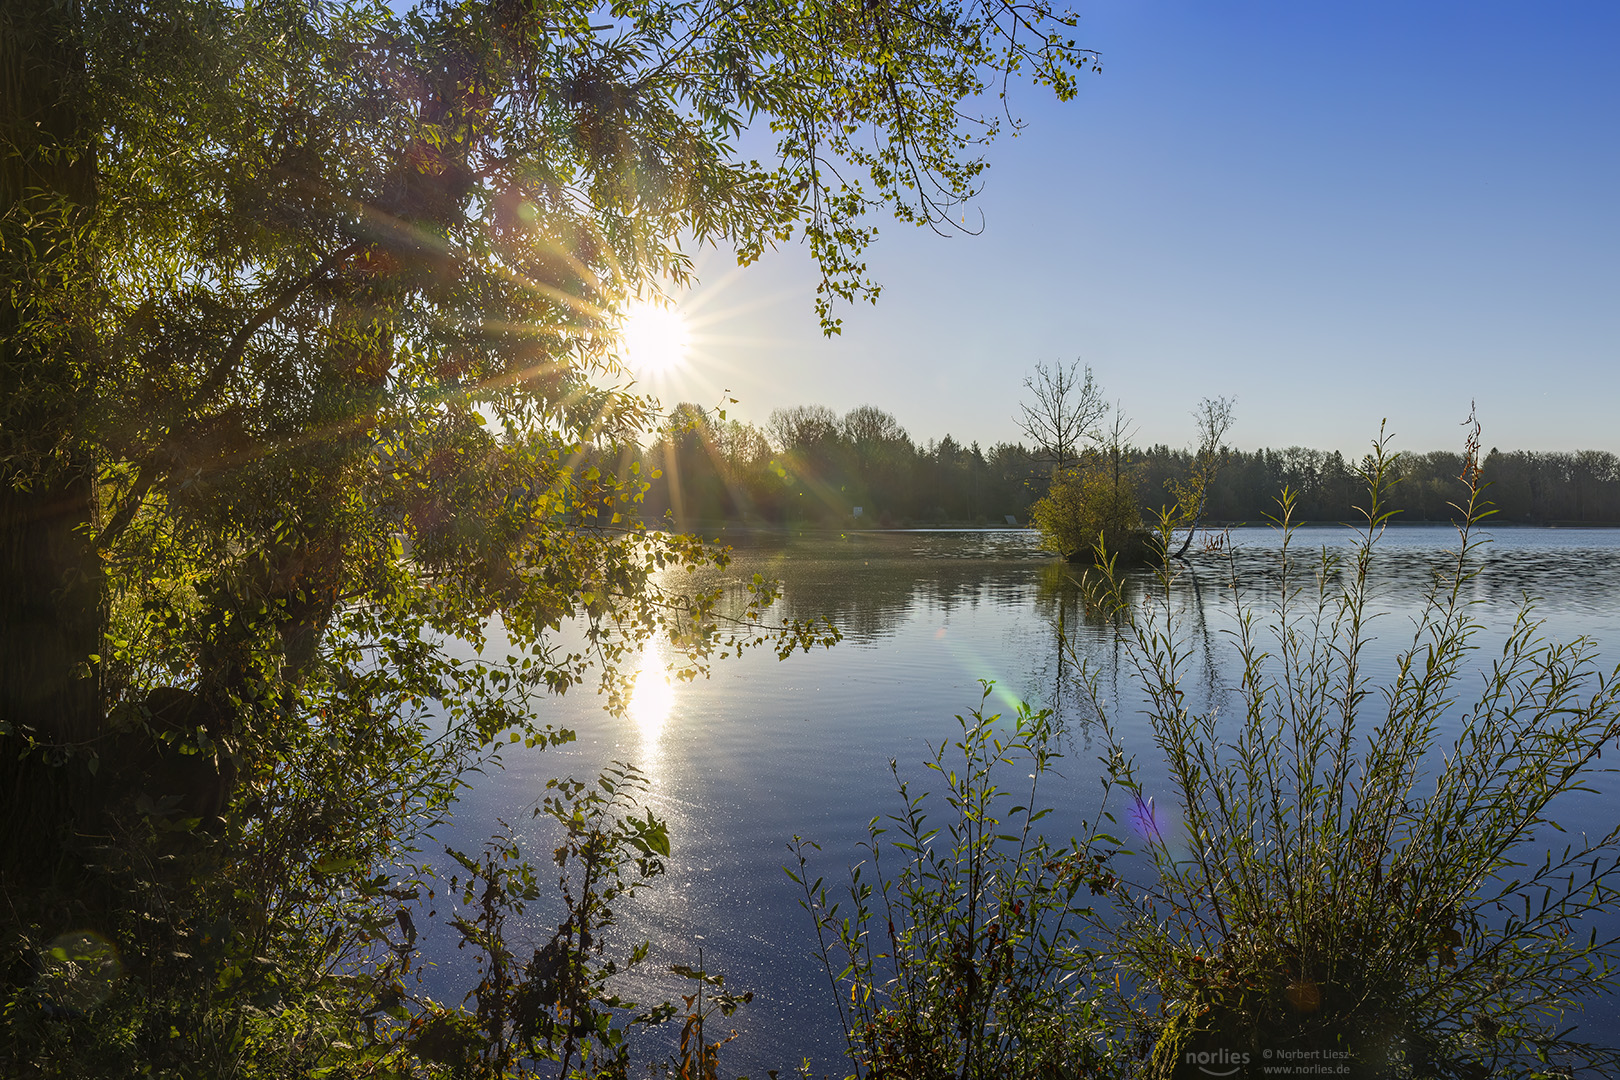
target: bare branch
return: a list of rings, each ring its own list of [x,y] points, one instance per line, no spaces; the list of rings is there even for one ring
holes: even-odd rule
[[[1020,428],[1036,445],[1039,452],[1051,458],[1059,472],[1077,457],[1081,441],[1096,442],[1100,436],[1098,425],[1109,410],[1089,365],[1082,367],[1078,359],[1067,366],[1036,363],[1034,374],[1026,378],[1023,384],[1033,397],[1033,402],[1021,403]]]

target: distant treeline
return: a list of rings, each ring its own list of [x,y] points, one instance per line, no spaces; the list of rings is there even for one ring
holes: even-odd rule
[[[879,526],[1026,521],[1030,504],[1046,492],[1051,463],[1021,443],[963,444],[950,436],[917,444],[890,413],[865,405],[841,416],[820,405],[777,410],[763,429],[744,422],[718,419],[695,405],[678,406],[662,442],[648,450],[648,461],[661,471],[645,500],[649,518],[671,510],[679,523],[720,521],[849,525],[860,507],[859,523]],[[1338,453],[1292,447],[1283,450],[1229,451],[1209,493],[1205,521],[1259,523],[1276,513],[1278,494],[1286,487],[1298,496],[1296,515],[1301,520],[1354,521],[1366,493],[1355,472],[1358,462]],[[1507,452],[1491,449],[1483,469],[1497,520],[1523,523],[1620,524],[1620,459],[1610,452]],[[1455,515],[1450,505],[1464,500],[1461,454],[1438,451],[1401,455],[1391,506],[1401,521],[1447,521]],[[1125,449],[1127,471],[1145,516],[1173,501],[1168,483],[1188,475],[1192,453],[1160,445]]]
[[[1620,524],[1620,457],[1603,451],[1555,452],[1505,451],[1492,448],[1484,459],[1485,496],[1499,521],[1533,524]],[[1365,505],[1365,488],[1355,472],[1358,463],[1338,453],[1293,447],[1282,450],[1232,451],[1211,488],[1207,519],[1258,522],[1276,513],[1278,494],[1285,486],[1298,495],[1297,514],[1303,520],[1354,521],[1361,517],[1358,507]],[[1397,521],[1450,521],[1458,515],[1454,507],[1465,503],[1462,454],[1446,451],[1401,454],[1395,470],[1399,480],[1391,493],[1389,508],[1398,512]],[[1138,490],[1145,505],[1164,502],[1165,480],[1185,474],[1190,453],[1158,446],[1134,454]]]

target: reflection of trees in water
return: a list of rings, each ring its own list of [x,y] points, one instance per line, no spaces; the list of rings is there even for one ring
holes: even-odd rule
[[[1073,732],[1081,733],[1094,717],[1078,679],[1077,661],[1098,676],[1100,690],[1122,719],[1135,714],[1138,694],[1112,618],[1086,599],[1085,568],[1061,562],[1038,550],[1028,532],[859,533],[738,538],[733,566],[710,574],[706,585],[732,588],[735,613],[740,613],[754,572],[782,581],[784,593],[774,617],[829,619],[855,645],[878,643],[924,611],[946,618],[957,612],[1005,608],[1036,613],[1035,627],[1020,621],[1012,648],[1022,661],[1023,684],[1013,689],[1052,707]],[[1226,685],[1236,682],[1235,655],[1225,637],[1235,624],[1231,581],[1239,581],[1245,602],[1263,615],[1278,599],[1281,577],[1275,533],[1250,529],[1229,553],[1196,552],[1181,565],[1166,597],[1188,647],[1183,687],[1194,690],[1188,708],[1201,710],[1220,705]],[[1620,607],[1620,562],[1613,546],[1579,546],[1547,532],[1545,543],[1525,532],[1483,552],[1481,572],[1472,584],[1473,598],[1504,607],[1514,607],[1525,592],[1546,598],[1542,611],[1557,611],[1575,633],[1604,628],[1591,617],[1607,618]],[[1375,625],[1390,646],[1401,637],[1413,604],[1448,558],[1442,529],[1394,530],[1373,557],[1373,603],[1395,617]],[[1295,583],[1312,590],[1323,544],[1340,557],[1351,557],[1349,529],[1302,529],[1295,539]],[[1125,580],[1126,599],[1136,606],[1162,587],[1155,571],[1130,571]],[[1347,568],[1329,567],[1328,587],[1333,592]]]
[[[1025,593],[1028,580],[1028,565],[987,566],[980,562],[930,566],[920,572],[892,562],[864,561],[857,565],[846,561],[827,561],[765,571],[782,582],[783,596],[777,610],[786,618],[808,618],[823,614],[839,627],[848,641],[863,642],[887,636],[915,610],[937,610],[949,615],[957,610],[1005,604]]]
[[[1051,631],[1048,646],[1039,653],[1031,685],[1047,687],[1045,704],[1052,709],[1060,723],[1069,726],[1088,723],[1096,714],[1083,680],[1087,675],[1107,682],[1106,692],[1112,695],[1118,687],[1119,663],[1116,617],[1095,598],[1105,582],[1098,569],[1054,562],[1040,568],[1034,600],[1036,612]],[[1127,574],[1124,585],[1128,595],[1141,589],[1137,575]],[[1115,647],[1106,664],[1095,657],[1111,644]]]
[[[1479,553],[1479,572],[1470,585],[1470,598],[1515,607],[1526,593],[1559,605],[1560,609],[1610,613],[1620,605],[1620,564],[1613,545],[1555,545],[1550,541],[1562,538],[1558,530],[1503,529],[1498,543],[1485,543]],[[1445,527],[1391,528],[1372,554],[1372,597],[1394,610],[1406,606],[1430,586],[1435,575],[1455,565],[1455,532]],[[1280,573],[1275,535],[1267,535],[1258,543],[1240,538],[1231,556],[1247,600],[1269,605],[1276,599]],[[1297,531],[1294,541],[1295,568],[1302,572],[1319,559],[1322,548],[1341,558],[1352,558],[1351,542],[1357,536],[1351,529],[1308,528]],[[1193,562],[1223,582],[1232,577],[1224,556]],[[1338,584],[1341,572],[1336,570],[1330,583]]]
[[[749,537],[733,542],[738,554],[731,569],[714,574],[709,587],[725,583],[730,589],[730,615],[741,612],[746,596],[744,588],[755,572],[780,583],[781,595],[772,617],[805,620],[819,617],[835,624],[850,643],[869,642],[890,634],[916,610],[936,610],[944,613],[1021,603],[1028,590],[1032,563],[1050,558],[1032,546],[1027,532],[989,530],[971,533],[852,533],[839,537]]]
[[[1098,569],[1054,563],[1042,568],[1036,585],[1035,608],[1050,631],[1050,644],[1035,673],[1034,684],[1048,686],[1049,704],[1060,721],[1071,726],[1088,724],[1097,716],[1091,693],[1099,693],[1106,702],[1120,702],[1123,688],[1134,686],[1120,631],[1123,617],[1113,605],[1100,599],[1106,583]],[[1215,705],[1223,690],[1210,609],[1222,604],[1225,586],[1211,584],[1210,568],[1192,562],[1176,567],[1168,589],[1156,570],[1132,570],[1122,575],[1121,597],[1128,609],[1138,610],[1144,602],[1167,603],[1180,628],[1179,640],[1188,650],[1186,660],[1197,667],[1198,681],[1184,680],[1183,689],[1197,686],[1205,701],[1194,705],[1205,708]]]
[[[1614,547],[1596,548],[1575,547],[1537,552],[1534,558],[1527,559],[1522,551],[1487,547],[1474,586],[1475,596],[1515,604],[1524,593],[1556,602],[1561,610],[1608,615],[1620,607],[1620,559],[1616,559]]]
[[[1263,616],[1280,600],[1283,576],[1276,543],[1240,544],[1229,553],[1196,555],[1179,566],[1167,595],[1155,571],[1134,571],[1125,578],[1125,601],[1136,608],[1148,597],[1168,605],[1179,625],[1178,639],[1187,650],[1183,690],[1197,688],[1187,706],[1196,712],[1216,708],[1238,677],[1236,654],[1226,636],[1236,625],[1232,583],[1237,581],[1246,606]],[[1106,611],[1086,601],[1085,569],[1056,564],[1042,568],[1035,603],[1050,638],[1032,684],[1050,687],[1051,702],[1062,720],[1088,722],[1093,715],[1079,681],[1076,661],[1092,672],[1105,699],[1126,706],[1115,715],[1128,716],[1136,707],[1125,699],[1137,693],[1115,626]],[[1469,583],[1469,598],[1484,603],[1478,617],[1492,621],[1485,611],[1515,611],[1526,594],[1542,598],[1539,611],[1555,611],[1569,633],[1591,632],[1581,616],[1607,616],[1620,608],[1620,564],[1613,547],[1539,546],[1516,537],[1499,549],[1484,547],[1478,575]],[[1409,534],[1392,529],[1372,555],[1370,604],[1381,617],[1372,624],[1373,659],[1402,641],[1436,575],[1456,566],[1441,529]],[[1354,570],[1351,530],[1302,530],[1292,555],[1292,585],[1311,598],[1321,580],[1331,597]]]

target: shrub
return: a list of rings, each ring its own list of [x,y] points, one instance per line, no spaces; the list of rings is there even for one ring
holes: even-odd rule
[[[1030,518],[1047,548],[1072,561],[1092,561],[1099,550],[1119,555],[1127,563],[1141,563],[1147,554],[1147,535],[1143,533],[1141,518],[1131,483],[1123,482],[1101,465],[1075,467],[1055,477],[1048,494],[1031,506]]]
[[[406,986],[417,957],[417,935],[410,909],[401,907],[396,918],[404,939],[393,946],[398,961],[376,977],[377,999],[367,1013],[367,1030],[346,1043],[348,1061],[330,1054],[327,1075],[499,1080],[541,1076],[577,1080],[628,1077],[633,1053],[654,1045],[646,1030],[681,1017],[683,1010],[668,1001],[648,1007],[618,996],[614,981],[643,963],[652,947],[644,941],[625,951],[614,941],[615,911],[663,875],[670,848],[666,826],[639,804],[648,782],[632,765],[615,761],[590,784],[569,778],[551,780],[533,816],[551,818],[559,843],[552,851],[562,920],[544,943],[521,942],[514,916],[522,918],[530,905],[549,905],[537,871],[510,835],[496,835],[477,856],[446,848],[457,867],[440,902],[457,906],[447,921],[472,956],[479,978],[458,1006],[414,994]],[[730,1016],[753,996],[725,991],[723,976],[704,970],[700,951],[698,967],[672,964],[671,973],[692,984],[676,1051],[649,1069],[696,1080],[718,1080],[719,1050],[735,1033],[711,1041],[710,1020]]]
[[[1617,898],[1616,834],[1572,839],[1547,852],[1558,798],[1587,788],[1598,756],[1620,736],[1620,676],[1597,671],[1591,643],[1549,644],[1527,602],[1471,705],[1457,707],[1481,627],[1472,613],[1483,511],[1475,429],[1464,477],[1469,494],[1455,558],[1433,580],[1409,645],[1398,655],[1392,680],[1378,686],[1369,677],[1369,571],[1384,523],[1392,457],[1381,439],[1364,467],[1369,496],[1362,539],[1344,565],[1327,551],[1305,560],[1295,553],[1291,495],[1282,497],[1279,590],[1268,612],[1257,611],[1234,574],[1240,616],[1236,639],[1242,666],[1232,718],[1192,711],[1182,684],[1192,653],[1170,617],[1171,568],[1160,570],[1160,587],[1134,605],[1118,601],[1135,676],[1146,693],[1153,738],[1166,755],[1185,830],[1161,829],[1131,762],[1115,742],[1114,777],[1134,796],[1154,881],[1138,892],[1112,946],[1142,993],[1161,1010],[1153,1075],[1191,1075],[1192,1054],[1262,1055],[1285,1049],[1350,1063],[1350,1074],[1422,1076],[1549,1075],[1550,1062],[1584,1061],[1614,1069],[1616,1053],[1572,1039],[1565,1013],[1607,986],[1618,942],[1583,928],[1582,920],[1612,906]]]
[[[927,767],[941,779],[949,812],[943,826],[929,823],[930,794],[913,795],[892,761],[902,812],[869,823],[869,864],[853,866],[846,900],[831,902],[822,878],[810,876],[809,855],[818,846],[795,836],[796,865],[787,874],[803,888],[857,1078],[1006,1078],[1117,1074],[1123,1062],[1106,1035],[1111,1027],[1092,993],[1099,975],[1092,897],[1116,887],[1107,857],[1115,842],[1097,831],[1061,847],[1051,844],[1033,828],[1050,810],[1036,807],[1041,783],[1057,757],[1050,714],[1020,706],[1010,731],[980,706],[959,722],[961,737],[935,747]],[[1020,805],[997,784],[1003,769],[1029,779]],[[885,856],[901,860],[897,870],[887,870]]]

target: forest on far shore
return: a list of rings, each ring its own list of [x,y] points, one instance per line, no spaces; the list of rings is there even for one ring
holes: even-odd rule
[[[1052,474],[1052,461],[1021,443],[963,444],[950,435],[920,444],[886,411],[865,405],[840,416],[822,405],[775,411],[764,429],[745,422],[721,419],[693,404],[676,407],[660,441],[646,451],[646,461],[658,471],[645,498],[644,514],[653,520],[670,511],[678,524],[713,522],[848,525],[855,522],[880,528],[949,523],[998,524],[1008,516],[1026,524],[1030,505],[1045,493]],[[1356,473],[1361,461],[1335,451],[1290,447],[1249,451],[1225,449],[1208,495],[1206,522],[1261,523],[1276,513],[1278,496],[1285,487],[1298,495],[1296,520],[1354,521],[1367,489]],[[1482,470],[1496,521],[1529,524],[1620,525],[1620,457],[1606,451],[1549,452],[1490,449]],[[1450,521],[1466,498],[1459,451],[1401,453],[1390,506],[1403,522]],[[1193,450],[1162,445],[1124,448],[1125,470],[1145,517],[1174,503],[1171,484],[1186,477],[1193,465]]]

